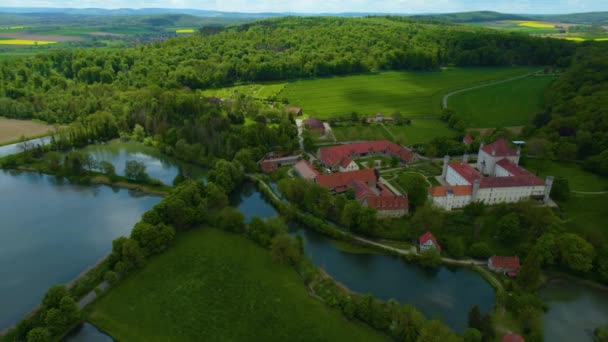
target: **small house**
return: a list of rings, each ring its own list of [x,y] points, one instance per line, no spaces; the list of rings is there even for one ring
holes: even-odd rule
[[[434,249],[438,251],[439,252],[441,252],[441,247],[434,236],[433,235],[430,231],[426,231],[426,232],[422,234],[419,238],[419,247],[420,251],[424,251],[430,249]]]
[[[504,257],[498,256],[492,256],[488,261],[488,268],[494,272],[503,274],[507,275],[511,277],[516,277],[519,271],[520,267],[520,262],[517,256]]]
[[[325,133],[325,126],[322,121],[316,118],[310,118],[303,121],[304,126],[308,129],[313,131],[317,131],[321,133]]]
[[[297,116],[301,116],[303,115],[303,111],[302,108],[298,107],[294,107],[289,106],[285,107],[285,111],[289,113],[293,114]]]
[[[517,334],[513,333],[507,333],[509,334],[505,334],[502,339],[502,342],[525,342],[524,338],[521,336]]]
[[[305,160],[300,160],[294,165],[293,169],[296,174],[300,177],[309,180],[314,181],[314,180],[319,174],[319,173],[309,161]]]

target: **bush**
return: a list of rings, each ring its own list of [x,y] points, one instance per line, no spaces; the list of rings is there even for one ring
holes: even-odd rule
[[[51,337],[49,331],[45,328],[41,327],[37,327],[29,331],[27,335],[27,342],[46,342],[50,341]]]
[[[290,265],[294,266],[298,264],[302,258],[302,254],[300,246],[297,241],[287,234],[279,234],[272,239],[271,244],[271,253],[274,260],[281,264]]]
[[[245,227],[244,216],[241,211],[235,208],[229,207],[225,207],[220,213],[217,222],[218,227],[223,230],[234,232],[242,233]]]
[[[480,259],[488,258],[493,255],[493,252],[487,243],[483,242],[476,242],[471,245],[469,249],[469,253],[472,257],[477,258],[482,258]]]
[[[442,260],[441,256],[439,252],[433,248],[429,248],[421,253],[420,260],[421,265],[428,268],[435,268],[439,266],[441,264]]]
[[[175,236],[175,230],[171,227],[162,223],[160,224],[154,225],[144,222],[139,222],[134,227],[131,233],[131,238],[138,242],[146,257],[149,256],[161,253],[169,247]]]
[[[104,281],[108,282],[111,286],[113,286],[117,284],[119,280],[118,274],[116,272],[112,271],[107,271],[104,275]]]
[[[61,301],[64,297],[68,296],[68,292],[64,285],[52,285],[47,291],[42,301],[42,305],[44,309],[56,308],[59,307]]]

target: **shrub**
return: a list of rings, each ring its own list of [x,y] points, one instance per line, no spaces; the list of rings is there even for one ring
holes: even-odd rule
[[[301,261],[302,255],[300,247],[297,241],[287,234],[282,233],[276,236],[272,239],[271,244],[271,252],[273,259],[279,263],[289,265],[295,266]]]
[[[41,327],[37,327],[29,331],[27,335],[27,342],[46,342],[50,341],[50,335],[49,331],[45,328]]]
[[[420,262],[422,266],[429,268],[435,268],[439,266],[441,264],[442,260],[441,256],[439,252],[433,248],[429,248],[421,253],[420,258]]]
[[[113,286],[118,283],[119,279],[118,275],[116,272],[112,271],[107,271],[104,275],[104,281],[108,282],[111,286]]]
[[[476,242],[471,245],[469,249],[469,253],[472,257],[477,258],[488,258],[493,255],[493,253],[491,249],[487,243],[483,242]]]

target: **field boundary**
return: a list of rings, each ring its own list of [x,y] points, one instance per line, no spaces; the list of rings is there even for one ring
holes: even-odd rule
[[[442,109],[447,108],[448,101],[450,96],[454,95],[472,90],[478,89],[495,85],[504,83],[515,80],[520,79],[536,74],[542,71],[538,70],[533,72],[518,76],[493,82],[481,84],[476,86],[466,88],[457,90],[450,92],[443,96],[442,101]]]

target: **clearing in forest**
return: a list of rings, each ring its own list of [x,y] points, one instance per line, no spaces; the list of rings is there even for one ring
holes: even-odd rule
[[[502,83],[455,94],[449,98],[448,107],[454,110],[459,118],[463,120],[467,127],[473,128],[514,126],[530,124],[534,116],[542,109],[544,93],[546,89],[555,78],[551,76],[538,76],[534,75],[527,77]]]
[[[271,257],[270,253],[242,236],[208,228],[202,228],[178,234],[175,244],[165,253],[150,260],[144,269],[133,274],[103,296],[89,308],[88,320],[119,341],[241,341],[245,340],[274,341],[382,341],[388,339],[365,326],[347,321],[341,313],[309,295],[301,278],[294,270],[277,264]]]
[[[53,126],[48,125],[32,121],[9,119],[0,117],[0,144],[16,141],[23,137],[33,137],[43,135],[47,133],[53,129]]]
[[[441,114],[441,100],[442,96],[452,90],[462,89],[466,87],[526,74],[536,69],[521,67],[513,68],[450,68],[432,72],[399,72],[395,71],[371,74],[303,80],[289,83],[277,97],[281,98],[286,97],[291,106],[302,107],[306,116],[313,116],[323,118],[348,114],[354,112],[364,115],[372,115],[378,112],[387,115],[397,111],[410,118],[430,116],[437,117]]]

